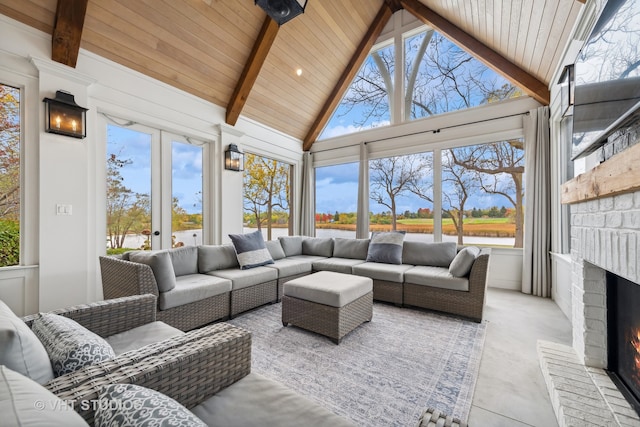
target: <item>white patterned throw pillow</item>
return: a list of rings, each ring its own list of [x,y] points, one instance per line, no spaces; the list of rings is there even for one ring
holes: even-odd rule
[[[47,351],[56,377],[70,373],[87,366],[116,357],[112,347],[101,337],[85,328],[73,320],[63,316],[49,313],[41,313],[39,317],[33,321],[32,329]]]
[[[206,427],[206,424],[178,402],[159,392],[143,387],[131,384],[112,384],[102,388],[99,398],[99,402],[95,415],[95,427],[146,426]]]

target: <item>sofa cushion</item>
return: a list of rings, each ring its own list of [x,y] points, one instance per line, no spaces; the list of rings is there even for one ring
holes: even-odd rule
[[[130,255],[130,260],[134,262],[145,264],[150,266],[152,270],[160,293],[169,291],[175,287],[176,283],[176,277],[169,253],[166,251],[140,251]]]
[[[281,236],[277,238],[281,244],[285,254],[287,257],[297,255],[302,255],[302,243],[305,237],[301,236]]]
[[[240,267],[244,270],[273,263],[273,260],[265,244],[264,239],[260,230],[254,232],[245,234],[229,234],[230,239],[232,240]]]
[[[270,241],[266,241],[265,243],[273,260],[278,260],[286,257],[285,253],[280,242],[280,240],[272,240]]]
[[[444,267],[424,266],[417,266],[407,270],[404,274],[405,283],[409,283],[414,284],[434,287],[462,291],[469,291],[469,282],[466,278],[456,277],[450,274],[449,269]]]
[[[330,258],[314,261],[313,266],[313,271],[330,271],[342,273],[347,274],[352,274],[352,267],[365,262],[364,259],[359,259],[341,258],[334,257]]]
[[[428,243],[424,242],[405,241],[403,247],[402,263],[406,264],[430,266],[443,267],[448,267],[456,256],[457,246],[455,242]]]
[[[306,427],[354,427],[351,422],[334,414],[317,403],[288,388],[280,383],[253,372],[231,385],[223,389],[194,408],[192,412],[210,426],[241,427],[271,425],[281,427],[298,427],[302,425]]]
[[[342,258],[358,259],[364,261],[367,257],[368,250],[370,242],[370,239],[357,239],[335,238],[334,241],[333,257]]]
[[[303,240],[302,245],[302,255],[308,255],[330,257],[333,255],[333,245],[334,243],[332,238],[308,238]]]
[[[170,250],[169,253],[174,271],[175,276],[180,276],[198,273],[198,254],[197,247],[193,246],[185,246],[183,247],[175,248]]]
[[[207,274],[231,280],[232,282],[232,291],[235,290],[263,283],[270,281],[277,280],[278,276],[278,272],[276,269],[264,266],[262,266],[247,270],[234,269],[218,270],[207,273]]]
[[[400,264],[401,265],[391,264],[386,264],[371,262],[367,262],[355,265],[353,265],[352,270],[353,274],[372,278],[373,279],[381,280],[390,282],[403,283],[404,279],[404,272],[413,267],[412,265]]]
[[[286,258],[275,261],[273,264],[266,266],[278,270],[278,278],[282,278],[290,276],[302,274],[311,273],[312,269],[312,262],[305,260],[293,259],[289,258]]]
[[[28,377],[37,382],[43,384],[54,378],[53,370],[46,350],[38,338],[23,320],[17,317],[13,312],[4,302],[0,301],[0,365],[5,365],[10,369]]]
[[[160,293],[158,302],[160,310],[165,310],[186,304],[198,301],[224,293],[231,291],[231,281],[204,274],[194,274],[177,278],[177,283],[175,288],[168,292]]]
[[[185,334],[184,332],[161,321],[154,321],[121,333],[110,336],[105,339],[113,349],[115,354],[119,355],[128,351],[137,350],[147,345],[151,344]]]
[[[157,391],[132,384],[112,384],[103,387],[100,392],[98,405],[95,414],[95,427],[113,427],[127,425],[150,426],[171,426],[208,427],[204,422],[175,400]]]
[[[474,246],[469,246],[464,248],[459,252],[451,263],[449,267],[449,271],[453,276],[458,277],[463,277],[468,276],[475,260],[480,253],[480,249]]]
[[[71,319],[60,315],[49,313],[42,313],[33,321],[32,328],[35,334],[43,344],[48,354],[54,371],[54,375],[59,376],[67,374],[93,364],[111,359],[116,356],[110,345],[102,338]]]
[[[366,259],[367,262],[374,262],[392,264],[402,264],[402,254],[403,242],[405,234],[404,232],[382,232],[378,233],[373,233],[370,242]]]
[[[239,267],[237,257],[233,245],[229,244],[223,245],[204,245],[198,246],[198,269],[200,273],[207,273],[211,271],[220,270]]]
[[[56,425],[68,427],[89,426],[73,408],[48,390],[31,379],[4,366],[0,365],[0,414],[2,414],[2,426],[39,427],[43,426]]]

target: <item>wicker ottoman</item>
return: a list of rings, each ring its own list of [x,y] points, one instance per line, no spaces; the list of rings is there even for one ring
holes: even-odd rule
[[[323,271],[295,279],[285,283],[283,288],[282,309],[282,321],[284,326],[290,324],[328,337],[338,345],[344,336],[363,323],[371,320],[373,313],[373,286],[372,279],[364,277],[327,271]]]

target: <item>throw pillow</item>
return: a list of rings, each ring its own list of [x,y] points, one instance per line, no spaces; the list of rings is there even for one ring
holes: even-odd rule
[[[42,343],[48,353],[55,376],[59,376],[73,372],[86,366],[111,359],[116,356],[111,346],[101,337],[85,328],[73,320],[60,315],[48,313],[41,313],[39,317],[33,321],[32,330]]]
[[[13,312],[4,302],[0,301],[0,365],[5,365],[10,369],[19,373],[41,384],[43,384],[54,378],[54,376],[49,357],[44,347],[38,338],[23,320],[17,317]]]
[[[470,246],[462,249],[456,256],[449,267],[449,273],[456,277],[466,277],[469,273],[475,260],[480,252],[479,248],[474,246]]]
[[[152,426],[165,426],[206,427],[205,423],[175,400],[159,392],[133,384],[112,384],[102,388],[95,414],[95,427],[111,427],[127,425]]]
[[[385,232],[373,233],[371,239],[368,250],[366,261],[369,262],[385,263],[390,264],[402,264],[402,251],[405,232]]]
[[[175,288],[176,284],[175,274],[169,253],[166,251],[141,251],[130,255],[130,261],[149,265],[153,272],[158,288],[159,292],[167,292]]]
[[[241,268],[243,270],[274,263],[274,262],[265,244],[261,231],[258,230],[254,232],[245,234],[229,234],[236,252],[237,258]]]
[[[72,427],[88,425],[74,409],[72,402],[63,401],[51,392],[31,379],[12,370],[0,365],[0,413],[2,417],[1,425],[8,426],[40,426],[55,425]]]

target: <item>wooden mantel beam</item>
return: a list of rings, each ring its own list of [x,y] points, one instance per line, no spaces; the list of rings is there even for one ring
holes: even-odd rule
[[[88,0],[58,0],[53,29],[52,38],[52,60],[74,68],[76,67],[81,41]]]
[[[303,141],[303,150],[308,151],[316,140],[324,127],[328,122],[337,106],[368,55],[371,49],[389,20],[393,14],[393,11],[389,4],[390,2],[385,1],[356,50],[343,73],[322,108]]]
[[[279,28],[278,24],[267,15],[265,20],[241,75],[227,106],[226,115],[226,123],[230,125],[235,125],[247,100],[253,86],[258,77],[259,73],[274,42]]]
[[[544,105],[548,105],[550,101],[550,93],[546,84],[539,80],[498,53],[485,45],[426,6],[418,0],[399,0],[403,8],[462,48],[495,71],[522,89],[529,95]]]

